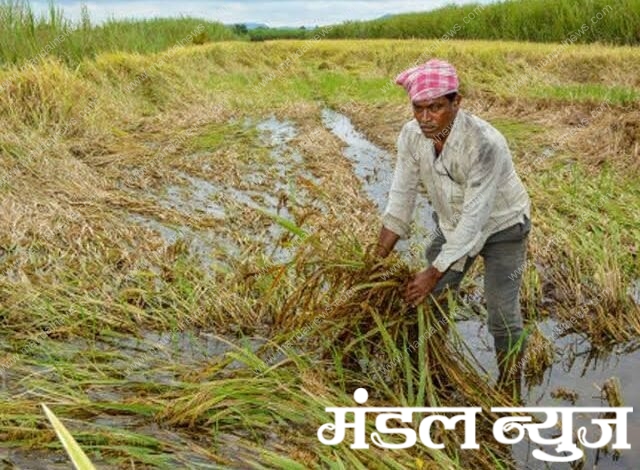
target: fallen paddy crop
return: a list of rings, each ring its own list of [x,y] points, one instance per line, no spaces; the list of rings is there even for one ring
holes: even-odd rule
[[[396,257],[378,265],[366,255],[379,223],[378,204],[342,153],[345,143],[322,121],[328,107],[343,113],[379,148],[390,150],[407,110],[400,93],[379,91],[391,72],[418,55],[425,42],[382,41],[354,43],[319,42],[282,77],[252,96],[245,92],[298,43],[224,44],[185,49],[129,93],[125,85],[154,63],[154,56],[104,55],[73,70],[51,59],[32,71],[0,71],[4,86],[0,103],[2,170],[0,231],[2,372],[0,436],[10,458],[18,463],[42,450],[61,449],[38,404],[44,402],[55,412],[96,464],[129,467],[271,467],[396,468],[517,467],[516,456],[488,442],[482,452],[455,452],[460,435],[445,432],[449,452],[431,452],[419,446],[405,452],[356,452],[344,444],[335,448],[320,445],[315,430],[328,420],[326,406],[352,406],[355,387],[367,387],[371,402],[386,406],[426,403],[490,407],[502,399],[493,392],[491,372],[474,361],[454,321],[445,334],[439,311],[411,311],[400,301],[399,288],[420,259]],[[477,107],[506,133],[534,203],[534,223],[523,293],[529,321],[554,319],[559,329],[542,332],[555,344],[573,335],[603,350],[638,341],[638,306],[627,290],[640,275],[636,258],[638,233],[637,149],[632,121],[638,104],[624,98],[590,124],[589,130],[562,138],[573,126],[571,119],[603,98],[597,86],[586,102],[555,95],[539,98],[525,88],[510,96],[507,84],[554,47],[522,45],[516,50],[522,62],[508,63],[502,43],[449,43],[437,52],[459,62],[471,106],[491,100],[491,105]],[[639,64],[634,49],[590,46],[572,49],[565,60],[577,66],[606,56],[608,66],[592,71],[589,81],[630,87],[619,78]],[[458,298],[449,299],[458,317],[470,314]],[[580,81],[580,67],[567,67],[566,82]],[[549,140],[568,141],[540,160]],[[590,139],[595,131],[613,145],[603,149]],[[631,404],[638,390],[622,386],[620,391]],[[546,78],[564,77],[564,69],[552,65]],[[462,288],[469,294],[479,266]],[[539,337],[543,358],[551,353]]]

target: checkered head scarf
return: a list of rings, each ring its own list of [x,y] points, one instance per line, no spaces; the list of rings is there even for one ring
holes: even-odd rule
[[[433,59],[421,65],[406,70],[397,76],[395,82],[399,85],[403,86],[409,95],[412,102],[427,99],[434,99],[447,94],[458,91],[459,83],[455,68],[447,62],[437,59]]]

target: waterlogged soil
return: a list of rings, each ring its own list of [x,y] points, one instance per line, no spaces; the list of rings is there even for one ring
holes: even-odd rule
[[[238,349],[248,349],[254,352],[264,344],[264,340],[255,338],[239,340],[229,337],[222,337],[206,331],[166,332],[146,330],[138,337],[112,335],[90,343],[80,338],[68,341],[65,346],[65,353],[72,357],[101,355],[102,359],[99,366],[109,373],[109,377],[120,377],[115,383],[98,383],[85,390],[87,398],[96,403],[123,403],[148,389],[180,387],[182,375],[191,371],[199,371],[205,365],[224,359],[226,353]],[[117,408],[74,422],[76,431],[82,428],[90,433],[104,431],[108,433],[121,430],[156,439],[165,444],[168,452],[165,456],[164,468],[225,468],[215,466],[209,452],[210,443],[199,443],[199,437],[185,430],[165,428],[142,415],[121,414]],[[68,469],[72,466],[67,456],[63,453],[41,450],[13,449],[0,449],[0,469],[27,469],[31,470]],[[19,384],[22,376],[5,377],[0,395],[18,396],[32,392]],[[231,462],[237,462],[232,449],[222,444],[215,452],[216,456]],[[234,370],[247,366],[233,359],[219,373],[232,375]],[[115,468],[112,464],[98,458],[92,453],[92,461],[99,468]],[[49,371],[33,369],[33,374],[45,374]],[[234,436],[225,436],[225,439],[232,440]]]
[[[536,407],[609,406],[601,397],[600,387],[610,378],[615,377],[620,379],[623,404],[637,409],[640,404],[640,376],[635,372],[640,359],[640,345],[621,346],[607,353],[595,350],[585,338],[578,334],[569,334],[554,341],[555,357],[553,365],[546,370],[540,384],[532,387],[525,387],[524,401],[526,406]],[[488,374],[488,380],[495,382],[499,373],[495,362],[491,336],[487,330],[486,323],[478,319],[471,319],[457,322],[457,328],[466,343],[482,368],[478,366],[479,373]],[[619,458],[593,450],[587,449],[585,467],[612,470],[635,469],[640,461],[640,416],[635,412],[628,415],[628,441],[633,447],[629,450],[623,450]],[[514,447],[514,457],[525,468],[534,470],[550,468],[557,469],[571,469],[568,463],[554,463],[552,467],[547,467],[540,461],[531,456],[531,451],[537,447],[526,442]],[[594,442],[597,437],[597,427],[588,421],[597,415],[582,416],[575,414],[574,431],[584,425],[590,430],[589,439]],[[538,323],[539,328],[548,338],[552,338],[558,324],[552,318]],[[553,397],[560,388],[575,393],[571,400]],[[553,455],[552,447],[545,447],[546,451]]]
[[[204,215],[224,223],[232,214],[234,204],[257,210],[266,210],[286,218],[292,217],[289,209],[281,204],[280,193],[290,194],[298,175],[318,184],[318,179],[304,168],[303,158],[290,143],[298,135],[295,124],[272,117],[258,123],[247,121],[244,125],[256,127],[262,144],[268,146],[277,178],[272,180],[259,168],[246,178],[250,185],[241,189],[212,182],[195,175],[180,172],[177,176],[181,184],[168,185],[152,195],[159,206],[193,217]],[[553,343],[556,349],[555,362],[545,373],[541,384],[531,388],[524,397],[527,406],[572,406],[569,402],[551,397],[552,393],[561,387],[577,393],[576,406],[606,406],[597,387],[611,377],[620,379],[624,405],[636,407],[640,404],[640,376],[634,372],[640,357],[640,350],[620,349],[605,355],[594,355],[589,342],[580,335],[572,334],[558,339]],[[233,342],[206,332],[185,332],[175,333],[144,331],[140,337],[106,337],[91,346],[105,353],[112,353],[112,359],[108,366],[118,371],[127,382],[173,385],[185,370],[197,370],[203,363],[222,358],[233,348]],[[326,108],[322,113],[322,124],[344,144],[343,154],[353,165],[354,174],[360,179],[363,191],[375,204],[380,212],[384,210],[393,173],[394,157],[368,140],[355,129],[348,117]],[[146,215],[130,214],[131,220],[156,232],[168,246],[182,240],[207,271],[228,268],[225,260],[240,256],[241,251],[236,241],[212,229],[204,230],[188,225],[171,225]],[[153,423],[137,421],[136,417],[110,414],[93,417],[89,425],[129,430],[176,444],[175,461],[175,468],[216,468],[211,461],[187,450],[197,448],[197,439],[188,435],[161,429]],[[457,322],[458,329],[478,364],[479,372],[487,374],[487,380],[495,381],[497,374],[491,339],[484,321],[475,318]],[[588,451],[585,467],[616,470],[637,468],[640,457],[640,418],[632,413],[629,417],[628,434],[632,449],[624,451],[617,461],[612,455]],[[0,468],[56,469],[70,468],[66,456],[48,451],[0,450]],[[414,243],[424,244],[429,231],[434,229],[432,210],[425,198],[421,197],[417,205]],[[271,251],[275,261],[285,261],[291,253],[277,244],[283,228],[274,222],[265,233],[255,234]],[[569,463],[547,466],[531,457],[531,447],[524,443],[514,447],[514,457],[527,469],[569,469]],[[121,390],[105,386],[91,391],[90,398],[97,401],[120,402],[126,397]],[[295,189],[295,198],[298,203],[318,206],[321,211],[327,210],[302,189]],[[551,338],[555,324],[552,319],[538,325]],[[257,350],[263,342],[253,340],[239,346]],[[87,344],[79,341],[67,344],[70,350],[87,348]],[[632,288],[635,300],[640,302],[640,279]],[[477,295],[467,298],[473,302],[482,302],[482,293],[480,289]],[[233,361],[227,367],[230,371],[243,365]],[[578,418],[576,424],[591,427],[583,418]],[[105,463],[97,460],[98,468],[110,468]],[[230,444],[228,451],[232,453],[233,436],[228,436]],[[398,247],[407,252],[407,243]],[[233,455],[227,455],[228,460],[235,462]]]
[[[361,180],[364,193],[374,202],[381,213],[385,210],[392,181],[395,159],[389,152],[377,146],[366,138],[364,134],[355,129],[348,117],[331,109],[323,109],[322,114],[322,121],[325,127],[335,135],[344,144],[343,155],[352,162],[355,175]],[[426,198],[422,197],[417,200],[414,222],[412,242],[424,245],[428,231],[435,229],[435,223],[433,219],[433,211]],[[396,247],[401,253],[406,254],[409,248],[409,242],[401,240]]]
[[[321,202],[313,200],[307,189],[295,187],[298,176],[316,184],[320,179],[305,169],[302,155],[289,144],[298,135],[294,123],[271,118],[258,122],[245,121],[244,125],[258,129],[258,145],[268,146],[272,164],[268,169],[256,165],[251,174],[245,175],[247,184],[240,188],[212,181],[181,171],[175,173],[176,184],[170,184],[146,195],[154,200],[160,210],[176,211],[188,220],[204,216],[225,223],[239,206],[256,211],[265,211],[287,219],[293,218],[287,206],[281,203],[281,194],[287,194],[294,203],[312,206],[321,211],[326,211]],[[229,338],[222,338],[205,331],[177,332],[143,331],[139,337],[121,336],[103,337],[90,344],[81,338],[65,344],[65,355],[73,356],[95,351],[108,359],[101,364],[120,377],[129,387],[102,385],[87,390],[87,397],[94,402],[120,403],[131,397],[137,386],[141,391],[147,386],[178,386],[183,373],[201,370],[204,364],[224,360],[225,354],[236,348],[247,348],[254,352],[263,344],[263,340],[253,339],[240,341]],[[229,270],[228,262],[241,256],[241,248],[234,238],[216,229],[203,229],[194,224],[171,224],[148,215],[130,213],[129,220],[155,232],[168,247],[183,241],[192,257],[200,262],[205,273]],[[197,446],[197,438],[182,432],[164,430],[145,418],[115,412],[82,419],[88,429],[126,430],[176,444],[170,458],[175,468],[217,468],[212,460],[189,450]],[[69,468],[70,464],[66,455],[56,452],[9,449],[0,451],[0,468],[50,469]],[[284,229],[274,221],[262,232],[249,234],[253,243],[260,243],[276,263],[286,261],[293,253],[278,243]],[[1,393],[10,397],[29,392],[20,383],[20,376],[3,376]],[[233,451],[233,435],[223,437],[230,442],[216,453],[222,457],[241,466]],[[233,370],[246,366],[238,361],[230,361],[221,373],[233,374]],[[98,468],[111,468],[109,464],[93,457]]]
[[[312,207],[321,212],[328,212],[323,203],[313,198],[305,187],[297,185],[297,179],[302,178],[312,184],[318,184],[320,180],[305,168],[302,154],[290,144],[298,133],[293,122],[279,120],[273,116],[258,122],[246,120],[241,124],[245,127],[258,129],[257,145],[269,147],[270,164],[254,164],[252,172],[243,175],[243,187],[237,187],[224,183],[209,181],[201,177],[178,171],[175,177],[180,183],[160,188],[152,196],[160,208],[173,210],[187,217],[195,218],[205,215],[223,223],[232,219],[237,208],[248,208],[257,212],[270,214],[289,220],[294,220],[289,208],[292,203],[300,207]],[[225,269],[229,266],[222,260],[238,257],[242,251],[237,241],[214,230],[203,230],[187,225],[170,225],[165,222],[140,214],[131,214],[129,219],[154,231],[170,246],[180,240],[185,242],[191,254],[200,261],[204,269],[209,273],[212,269]],[[290,258],[291,252],[277,242],[286,230],[274,221],[264,231],[247,233],[252,243],[262,245],[273,261],[283,262]],[[210,170],[209,163],[203,163],[203,170]]]
[[[592,348],[588,340],[577,334],[570,334],[556,340],[554,344],[556,351],[554,364],[545,373],[541,385],[531,387],[523,398],[526,406],[545,407],[573,406],[571,402],[552,397],[558,389],[566,389],[577,393],[576,406],[609,406],[601,398],[599,387],[612,376],[620,380],[624,405],[636,408],[640,405],[640,376],[635,372],[640,359],[640,345],[627,345],[607,353],[599,353]],[[380,211],[384,210],[392,177],[394,158],[389,153],[373,144],[355,129],[348,117],[331,110],[323,110],[323,124],[345,144],[343,154],[354,164],[354,172],[361,181],[364,191],[376,204]],[[488,375],[488,380],[495,382],[498,375],[491,337],[484,322],[478,319],[468,319],[457,323],[458,330],[475,358],[479,372]],[[586,450],[585,468],[592,468],[617,470],[638,468],[640,460],[640,414],[630,413],[628,425],[628,440],[633,449],[623,451],[620,457],[590,449]],[[525,469],[571,469],[569,463],[555,463],[550,467],[531,456],[531,451],[537,447],[524,443],[514,447],[514,457]],[[433,231],[432,209],[423,197],[416,208],[416,225],[422,225]],[[548,338],[552,338],[557,324],[553,319],[539,323],[539,328]],[[574,430],[581,426],[597,430],[588,420],[596,415],[576,417]],[[640,298],[640,279],[629,289],[637,302]],[[476,288],[475,296],[466,296],[469,301],[482,302],[482,288]],[[595,441],[597,436],[588,435],[590,441]],[[553,450],[547,447],[546,451],[553,455]]]

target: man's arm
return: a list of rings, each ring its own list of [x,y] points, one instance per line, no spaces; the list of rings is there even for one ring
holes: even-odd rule
[[[410,148],[407,127],[405,126],[399,135],[397,143],[398,154],[387,206],[382,219],[383,226],[380,233],[376,250],[377,255],[385,257],[392,251],[398,239],[408,237],[410,224],[413,217],[419,178],[419,165]]]
[[[377,256],[383,258],[387,257],[394,247],[397,242],[400,238],[400,236],[392,231],[383,226],[380,232],[379,238],[375,252]]]

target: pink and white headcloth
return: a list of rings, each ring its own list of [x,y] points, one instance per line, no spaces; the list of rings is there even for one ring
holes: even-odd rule
[[[452,92],[458,92],[459,82],[455,68],[447,62],[437,59],[433,59],[421,65],[406,70],[397,76],[395,82],[399,85],[403,86],[409,95],[412,102],[417,100],[434,99]]]

